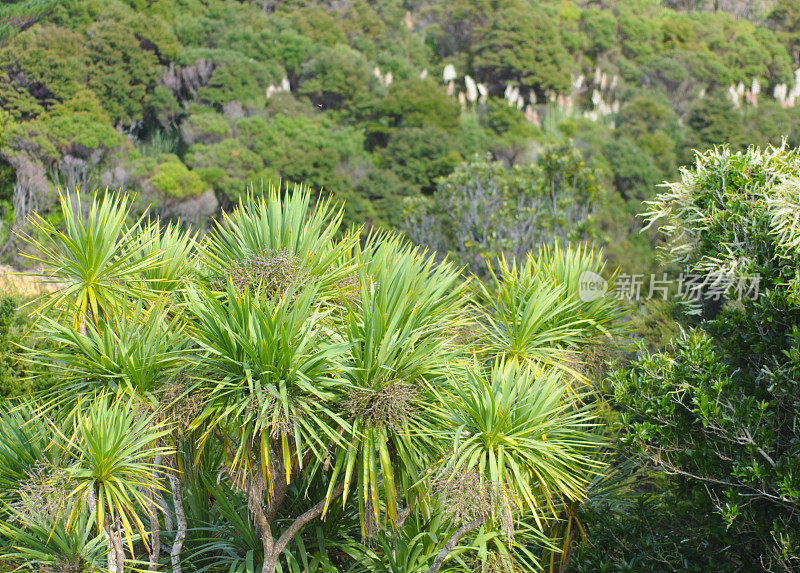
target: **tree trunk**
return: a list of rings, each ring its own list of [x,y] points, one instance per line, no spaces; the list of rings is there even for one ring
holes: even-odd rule
[[[113,540],[113,538],[109,531],[109,526],[104,527],[104,535],[106,538],[108,548],[107,553],[107,567],[108,573],[120,573],[117,566],[117,558],[116,549]]]
[[[117,568],[116,549],[112,540],[112,536],[109,534],[108,529],[105,529],[104,534],[106,538],[108,544],[107,559],[107,565],[108,573],[120,573]]]
[[[102,530],[107,544],[107,561],[106,566],[108,573],[119,573],[117,567],[117,554],[110,531],[109,523],[106,523]],[[96,512],[96,496],[93,485],[87,489],[87,502],[90,512]],[[99,520],[99,515],[94,517]]]
[[[148,571],[158,571],[161,545],[160,540],[160,523],[155,504],[152,500],[153,495],[151,491],[148,501],[148,510],[150,522],[151,538],[150,543],[149,562]]]
[[[184,539],[186,534],[187,525],[183,508],[181,484],[176,472],[170,472],[169,477],[174,502],[177,525],[177,532],[170,552],[172,568],[172,573],[181,573],[181,561],[180,556]]]
[[[464,535],[480,526],[485,520],[487,516],[478,516],[470,522],[463,525],[455,532],[453,534],[442,549],[437,555],[433,563],[427,573],[438,573],[445,559]]]
[[[174,527],[172,518],[172,514],[163,496],[163,492],[154,492],[154,498],[156,503],[161,510],[164,519],[165,531],[173,531]]]
[[[567,547],[567,551],[562,557],[560,562],[559,573],[566,573],[568,569],[570,563],[575,550],[574,540],[576,536],[576,528],[572,527],[568,535]]]
[[[322,514],[326,504],[327,498],[322,500],[310,509],[295,519],[289,527],[273,545],[272,550],[268,553],[265,552],[264,565],[263,563],[262,573],[275,573],[279,556],[291,540],[308,522]],[[344,482],[340,482],[331,493],[331,500],[337,498],[343,493],[344,487]]]
[[[121,526],[118,516],[111,530],[111,537],[116,555],[116,565],[118,573],[123,573],[124,571],[125,556],[122,541]]]
[[[248,502],[248,508],[253,517],[256,527],[257,533],[261,536],[263,550],[266,563],[266,556],[271,555],[274,551],[274,542],[269,521],[266,516],[263,505],[263,487],[258,487],[252,478],[247,488]]]
[[[157,511],[157,506],[155,501],[155,497],[159,493],[155,491],[149,490],[146,492],[147,504],[147,510],[149,515],[151,538],[150,543],[149,562],[148,571],[158,571],[161,545],[160,540],[160,523]],[[161,455],[155,456],[155,465],[158,466],[161,464]]]

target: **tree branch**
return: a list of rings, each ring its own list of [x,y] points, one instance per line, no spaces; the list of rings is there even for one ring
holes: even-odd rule
[[[322,514],[326,504],[329,500],[326,497],[310,509],[295,519],[288,529],[282,534],[275,546],[275,552],[279,554],[293,537],[300,531],[305,524]],[[338,498],[344,492],[344,482],[340,482],[331,493],[330,500]]]
[[[308,522],[322,514],[327,501],[337,498],[343,493],[344,487],[344,483],[342,480],[333,490],[330,497],[322,500],[294,520],[287,530],[283,533],[273,547],[271,554],[266,554],[263,569],[264,573],[274,573],[278,559],[281,553],[292,539]]]
[[[157,512],[157,506],[155,500],[156,492],[149,488],[145,493],[147,504],[147,510],[150,522],[150,529],[151,535],[148,571],[157,571],[159,566],[160,546],[160,523]],[[162,456],[160,454],[155,457],[154,463],[157,467],[161,465],[161,460]]]
[[[480,515],[471,521],[463,525],[455,532],[452,535],[440,552],[437,555],[433,563],[427,573],[438,573],[441,567],[443,562],[457,544],[461,537],[480,526],[486,519],[486,515]]]

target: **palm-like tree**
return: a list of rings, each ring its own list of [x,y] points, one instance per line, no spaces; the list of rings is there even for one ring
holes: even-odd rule
[[[193,280],[198,272],[199,260],[196,253],[197,247],[197,234],[182,229],[177,225],[170,223],[164,226],[157,219],[141,226],[137,239],[140,245],[137,257],[147,263],[140,271],[146,290],[161,294],[168,294],[180,289]]]
[[[341,440],[337,430],[341,422],[331,406],[343,381],[337,369],[338,358],[346,348],[344,344],[326,342],[323,333],[326,313],[316,308],[317,288],[307,287],[294,295],[274,299],[237,292],[231,286],[220,301],[210,293],[190,292],[188,308],[193,324],[192,333],[203,352],[197,369],[200,374],[198,390],[206,396],[206,407],[195,423],[203,429],[202,444],[210,437],[217,438],[227,454],[225,470],[232,482],[249,497],[249,505],[263,542],[265,558],[275,561],[289,539],[274,541],[270,525],[290,483],[312,460],[323,460],[331,444]],[[261,508],[266,494],[267,507]]]
[[[135,533],[146,539],[146,530],[139,516],[141,511],[146,511],[149,503],[147,495],[161,488],[157,475],[166,470],[157,464],[156,458],[170,452],[168,447],[156,444],[170,431],[165,425],[156,422],[153,415],[142,415],[131,400],[113,400],[110,396],[100,395],[95,397],[85,411],[79,408],[75,413],[74,435],[71,439],[75,460],[69,474],[74,484],[69,497],[84,501],[88,505],[90,518],[96,525],[99,532],[104,532],[108,540],[109,550],[108,569],[122,572],[125,558],[122,542],[123,534],[131,551],[134,555],[133,540]],[[80,504],[74,504],[73,515],[80,515]]]
[[[53,309],[66,318],[66,322],[82,332],[88,319],[92,322],[118,311],[125,298],[145,296],[149,291],[141,288],[138,279],[141,272],[158,264],[157,257],[149,248],[148,240],[140,236],[140,220],[131,225],[126,222],[130,214],[129,200],[125,196],[106,193],[101,197],[95,196],[84,217],[80,195],[59,194],[63,228],[59,228],[51,221],[36,214],[32,217],[34,232],[39,238],[27,237],[28,242],[37,254],[29,257],[41,266],[40,276],[57,287],[54,291],[43,295],[41,310]]]
[[[352,261],[348,261],[348,256],[358,243],[359,232],[348,232],[338,239],[342,218],[342,208],[334,209],[329,201],[322,201],[311,207],[311,192],[306,188],[297,186],[283,198],[278,189],[272,187],[259,197],[249,195],[241,201],[239,205],[219,223],[203,244],[204,260],[207,274],[225,279],[230,275],[231,265],[245,263],[264,255],[284,254],[296,258],[298,265],[319,284],[324,294],[354,270]]]
[[[360,556],[378,559],[391,548],[391,570],[463,569],[470,551],[508,563],[534,563],[528,543],[549,546],[542,531],[566,501],[583,499],[587,482],[598,470],[590,411],[572,380],[581,378],[579,353],[599,339],[614,334],[619,313],[608,299],[585,301],[578,295],[581,272],[601,272],[601,259],[586,249],[545,251],[519,265],[502,263],[488,283],[464,281],[459,270],[390,235],[375,235],[359,242],[360,230],[341,233],[341,211],[323,200],[314,204],[308,189],[296,188],[282,196],[277,189],[246,198],[201,241],[178,227],[130,217],[128,199],[110,194],[95,197],[85,213],[77,198],[62,197],[65,231],[37,218],[43,238],[32,242],[58,288],[43,301],[39,327],[53,349],[31,359],[52,365],[64,382],[57,396],[47,396],[47,423],[28,426],[38,437],[27,445],[0,424],[0,456],[17,452],[24,463],[0,474],[0,499],[12,504],[37,458],[57,458],[70,473],[68,518],[50,524],[58,550],[92,563],[98,546],[107,545],[106,568],[116,570],[142,546],[149,552],[149,570],[161,570],[160,531],[173,538],[170,556],[173,573],[188,568],[277,571],[346,568],[358,557],[352,541],[325,556],[331,520],[385,545]],[[314,525],[321,538],[312,544],[301,532],[319,516],[330,521]],[[19,519],[0,533],[21,540]],[[508,546],[512,514],[520,541]],[[30,540],[22,544],[38,555],[50,551]],[[63,549],[84,544],[86,553]]]
[[[490,360],[495,356],[512,358],[520,362],[552,367],[562,370],[573,378],[586,382],[586,377],[580,370],[580,352],[604,338],[610,339],[620,330],[622,313],[615,300],[609,296],[581,297],[580,283],[585,272],[598,277],[603,271],[602,257],[584,247],[563,249],[541,249],[536,258],[530,254],[522,264],[500,260],[498,272],[491,270],[491,277],[486,284],[478,282],[476,292],[479,303],[479,316],[480,332],[478,344],[481,355]]]
[[[465,304],[466,288],[458,283],[458,270],[446,265],[435,267],[432,260],[414,248],[402,246],[394,239],[364,250],[359,278],[361,295],[351,307],[344,330],[349,349],[344,374],[349,383],[344,406],[348,422],[343,429],[348,446],[339,449],[331,481],[331,492],[340,474],[344,476],[343,504],[353,488],[358,500],[363,536],[371,526],[380,522],[380,490],[384,492],[386,517],[393,526],[397,520],[398,486],[410,497],[421,472],[434,460],[441,448],[441,435],[435,415],[436,407],[430,388],[444,381],[448,362],[457,353],[450,344],[461,322],[460,313]]]
[[[134,305],[122,306],[118,311],[96,324],[89,324],[81,331],[45,316],[40,319],[40,330],[49,338],[52,350],[38,358],[38,362],[49,363],[60,374],[63,384],[54,402],[62,404],[74,401],[77,396],[97,390],[108,390],[121,393],[152,406],[158,401],[158,393],[166,383],[177,376],[183,364],[187,346],[183,319],[171,313],[164,300],[140,301]]]
[[[63,410],[81,396],[107,391],[134,401],[138,407],[162,417],[169,415],[173,402],[183,396],[169,391],[169,386],[182,377],[181,369],[189,340],[183,333],[184,320],[176,307],[186,283],[197,274],[194,236],[173,226],[131,217],[129,200],[125,197],[107,193],[94,196],[85,211],[79,195],[60,197],[65,230],[58,230],[49,221],[37,216],[35,228],[42,240],[31,240],[41,255],[36,258],[43,266],[43,273],[57,288],[41,299],[39,325],[41,334],[48,338],[50,351],[44,354],[30,353],[29,360],[51,364],[61,375],[64,384],[47,402],[50,409]],[[151,570],[158,566],[160,543],[160,527],[156,505],[164,506],[159,487],[144,491],[150,499],[149,512],[152,545],[150,559]],[[173,497],[180,498],[179,483],[170,473]],[[156,465],[160,464],[163,456],[157,454]],[[172,549],[180,550],[179,539]],[[176,502],[176,512],[180,512],[180,503]]]
[[[443,402],[448,405],[450,420],[455,429],[451,454],[444,463],[439,487],[445,491],[445,497],[452,497],[451,487],[459,497],[466,497],[467,490],[478,493],[469,506],[461,510],[462,526],[454,533],[429,570],[435,573],[459,539],[491,518],[506,528],[510,528],[516,511],[523,511],[532,517],[541,532],[548,517],[556,518],[553,500],[583,500],[589,479],[601,468],[592,455],[599,441],[592,433],[593,419],[587,407],[578,407],[559,370],[519,364],[516,360],[499,359],[489,368],[474,363],[465,369],[465,376],[451,386],[452,397],[443,396]]]

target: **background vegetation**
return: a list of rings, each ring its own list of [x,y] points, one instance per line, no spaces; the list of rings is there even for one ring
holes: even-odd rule
[[[620,0],[600,4],[567,0],[503,1],[305,3],[300,1],[30,0],[2,4],[0,57],[0,203],[3,241],[14,243],[12,231],[24,228],[28,212],[58,216],[55,186],[123,188],[136,194],[137,210],[152,204],[159,215],[209,228],[211,218],[235,203],[250,181],[302,182],[318,193],[347,201],[344,223],[402,229],[408,217],[418,218],[442,178],[476,155],[523,167],[540,162],[544,148],[571,140],[606,192],[592,214],[612,262],[642,269],[651,264],[646,237],[633,234],[641,200],[653,197],[655,184],[677,176],[677,167],[692,161],[692,150],[727,142],[734,150],[787,137],[791,146],[799,142],[797,8],[792,1],[703,3]],[[15,248],[7,245],[3,255],[20,265]]]

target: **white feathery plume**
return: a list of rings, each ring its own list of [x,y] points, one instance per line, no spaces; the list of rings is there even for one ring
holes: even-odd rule
[[[485,103],[488,97],[488,89],[485,84],[481,83],[478,83],[477,86],[478,91],[480,95],[479,100],[480,103]]]
[[[465,75],[464,79],[465,83],[466,91],[466,97],[469,102],[473,102],[477,101],[478,97],[478,92],[476,84],[474,80],[469,75]]]

